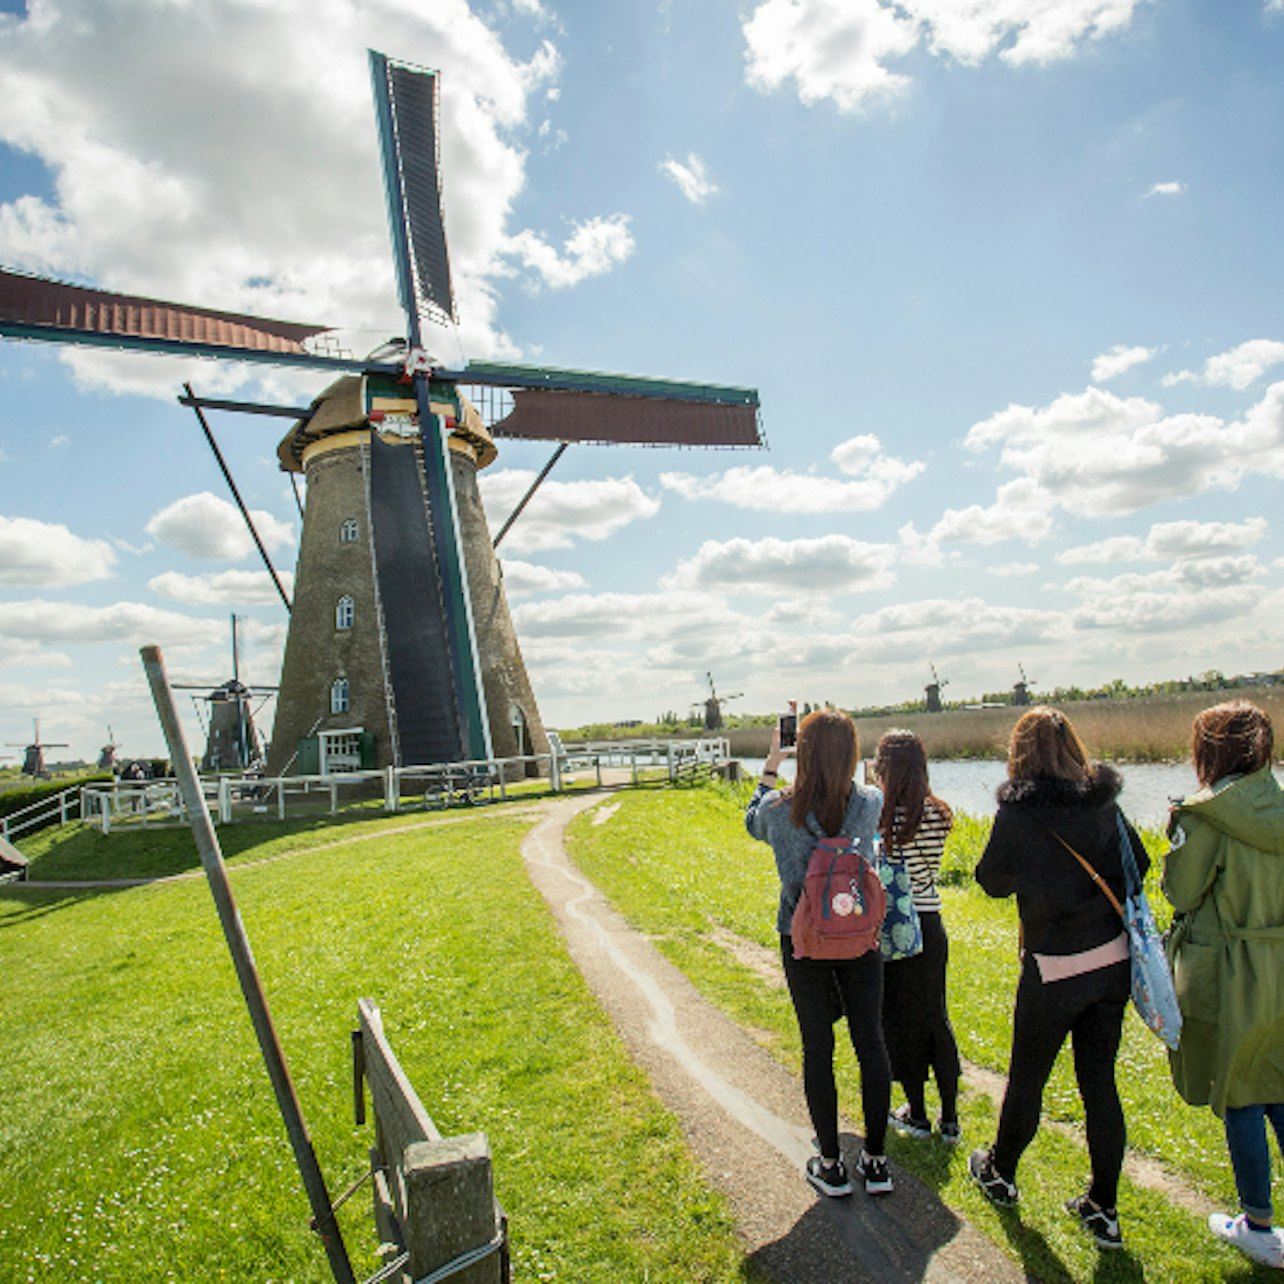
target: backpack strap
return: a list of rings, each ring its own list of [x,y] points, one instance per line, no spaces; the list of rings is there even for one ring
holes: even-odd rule
[[[1121,918],[1124,919],[1124,910],[1119,900],[1106,882],[1099,874],[1089,861],[1070,845],[1067,841],[1054,831],[1049,829],[1052,836],[1076,858],[1092,880],[1105,895]]]

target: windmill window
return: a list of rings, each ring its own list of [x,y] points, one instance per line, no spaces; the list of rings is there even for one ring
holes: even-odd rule
[[[338,714],[349,710],[349,681],[345,678],[338,678],[331,685],[331,713]]]
[[[340,530],[340,543],[357,542],[359,531],[357,520],[353,518],[348,518],[342,522]]]
[[[355,614],[355,607],[353,598],[349,595],[344,595],[337,601],[335,616],[335,626],[337,630],[347,630],[352,628]]]

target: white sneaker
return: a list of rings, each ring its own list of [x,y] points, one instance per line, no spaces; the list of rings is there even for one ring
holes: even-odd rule
[[[1278,1229],[1263,1231],[1249,1227],[1243,1213],[1233,1218],[1223,1214],[1211,1214],[1208,1219],[1209,1226],[1214,1234],[1237,1248],[1255,1262],[1277,1269],[1284,1269],[1284,1237]]]

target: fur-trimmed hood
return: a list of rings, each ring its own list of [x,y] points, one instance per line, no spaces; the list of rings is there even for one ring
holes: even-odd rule
[[[999,803],[1017,807],[1059,807],[1096,808],[1109,805],[1116,800],[1123,787],[1122,777],[1110,765],[1092,762],[1088,781],[1074,781],[1058,778],[1044,778],[1009,780],[998,787],[995,795]]]

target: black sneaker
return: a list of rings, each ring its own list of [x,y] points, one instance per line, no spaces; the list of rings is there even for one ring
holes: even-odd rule
[[[863,1178],[867,1194],[878,1195],[891,1193],[894,1188],[887,1161],[885,1156],[871,1156],[863,1148],[856,1164],[856,1171]]]
[[[915,1138],[925,1138],[930,1137],[932,1131],[930,1122],[926,1119],[916,1119],[912,1115],[908,1104],[904,1104],[896,1110],[890,1113],[888,1117],[888,1123],[894,1130],[903,1135]]]
[[[1067,1201],[1064,1206],[1067,1213],[1077,1217],[1082,1227],[1095,1241],[1099,1248],[1116,1249],[1123,1247],[1116,1209],[1102,1209],[1085,1194]]]
[[[849,1196],[854,1190],[841,1158],[832,1164],[826,1164],[821,1156],[813,1156],[807,1162],[805,1171],[808,1182],[819,1192],[831,1197]]]
[[[1004,1179],[994,1167],[991,1150],[977,1149],[970,1154],[968,1162],[968,1171],[970,1176],[992,1203],[1001,1206],[1010,1206],[1018,1203],[1019,1193],[1015,1183]]]
[[[957,1146],[962,1140],[961,1126],[957,1120],[949,1121],[941,1118],[937,1125],[940,1138],[946,1145]]]

